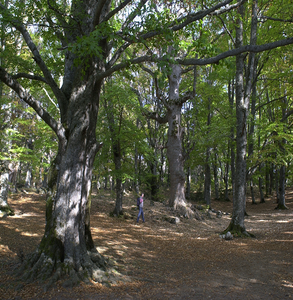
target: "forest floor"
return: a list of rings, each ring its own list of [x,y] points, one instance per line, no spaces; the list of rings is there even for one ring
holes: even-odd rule
[[[45,196],[25,191],[10,196],[9,203],[15,211],[15,216],[0,219],[0,299],[115,299],[285,299],[293,298],[293,190],[287,190],[286,201],[289,210],[275,210],[276,204],[275,198],[267,198],[264,204],[251,205],[248,198],[247,209],[248,216],[245,221],[247,231],[253,233],[257,238],[235,238],[229,241],[219,237],[220,233],[227,228],[230,222],[232,207],[232,202],[212,201],[212,208],[223,213],[222,217],[217,217],[216,213],[207,214],[202,210],[203,220],[180,218],[180,224],[171,224],[169,220],[173,213],[162,203],[151,204],[146,197],[144,209],[146,222],[135,225],[137,212],[135,196],[125,195],[124,208],[129,219],[109,217],[114,207],[114,196],[104,190],[93,196],[91,216],[92,235],[99,252],[116,261],[118,269],[128,280],[107,287],[97,283],[90,285],[81,284],[71,289],[65,288],[59,284],[46,291],[37,283],[21,286],[13,274],[13,270],[23,256],[35,250],[44,232],[45,218]]]

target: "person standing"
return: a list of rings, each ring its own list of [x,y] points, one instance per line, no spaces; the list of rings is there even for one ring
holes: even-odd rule
[[[143,200],[144,194],[142,194],[139,198],[138,205],[139,211],[137,219],[137,223],[138,225],[139,221],[141,215],[142,217],[143,222],[145,222],[143,210],[143,206],[144,198]]]

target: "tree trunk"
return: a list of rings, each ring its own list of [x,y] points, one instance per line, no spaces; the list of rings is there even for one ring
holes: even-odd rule
[[[252,202],[253,205],[257,204],[255,200],[254,189],[253,179],[251,177],[250,184],[250,188],[251,192]]]
[[[248,74],[246,80],[246,85],[244,88],[244,55],[236,55],[236,118],[237,122],[236,135],[236,163],[235,186],[235,198],[233,204],[233,208],[232,219],[229,226],[225,231],[230,231],[232,234],[249,236],[250,234],[247,233],[244,225],[244,221],[246,201],[246,158],[247,136],[247,120],[249,108],[249,102],[251,90],[255,54],[250,52],[248,66]],[[238,10],[240,16],[237,20],[236,29],[236,47],[239,47],[243,45],[243,23],[242,19],[244,15],[244,7],[242,4]],[[252,22],[251,27],[251,44],[256,44],[257,16],[257,1],[255,0],[253,3]]]
[[[167,152],[167,156],[169,164],[170,180],[170,187],[169,206],[173,207],[176,209],[181,210],[183,214],[189,216],[192,214],[191,210],[187,208],[186,204],[185,193],[185,182],[184,161],[182,145],[181,111],[182,107],[179,97],[179,87],[181,76],[182,71],[181,66],[177,65],[172,65],[172,71],[169,77],[169,99],[167,117],[168,115],[168,133]]]
[[[218,168],[217,164],[218,158],[217,152],[215,152],[215,161],[213,165],[214,177],[215,196],[215,199],[218,200],[220,199],[219,192],[219,183],[218,172]]]
[[[235,132],[234,126],[232,126],[230,132],[231,132],[230,139],[228,146],[228,153],[231,153],[231,175],[232,195],[232,200],[234,204],[235,194],[235,154],[234,147],[235,147],[233,142],[235,138],[235,135],[234,130]],[[234,101],[234,91],[235,93],[234,82],[229,82],[228,90],[230,109],[231,115],[233,111]],[[227,200],[230,198],[226,197],[226,201]],[[228,169],[227,167],[227,171],[228,173]],[[228,184],[228,180],[227,182],[226,184]],[[230,149],[229,147],[230,144]],[[228,179],[228,175],[227,178]]]
[[[204,192],[204,200],[208,207],[209,206],[211,205],[211,177],[210,158],[211,148],[208,146],[206,150],[205,173]],[[209,135],[211,122],[211,101],[209,97],[208,99],[208,109],[207,124],[207,135]],[[208,81],[210,85],[212,84]]]
[[[284,165],[280,167],[279,176],[278,196],[278,204],[276,208],[277,209],[288,209],[288,208],[285,203],[285,191],[286,173],[286,168]]]
[[[9,173],[7,172],[3,172],[0,176],[0,217],[6,216],[9,215],[11,216],[14,215],[14,211],[12,210],[8,204],[8,195],[9,185],[8,181],[9,177]]]
[[[92,240],[89,221],[90,197],[92,172],[95,155],[99,149],[95,133],[98,110],[99,96],[101,82],[94,82],[90,77],[83,82],[78,75],[68,103],[66,119],[67,123],[66,134],[63,139],[59,139],[58,155],[54,163],[55,171],[50,173],[49,188],[56,186],[56,192],[47,200],[45,233],[37,250],[23,266],[24,269],[28,268],[24,275],[24,279],[33,281],[41,278],[45,279],[51,277],[49,284],[67,275],[69,276],[65,284],[71,286],[82,280],[93,279],[100,282],[108,280],[105,272],[106,262],[96,250]]]
[[[206,151],[206,155],[205,172],[204,190],[204,200],[207,206],[210,206],[211,204],[211,173],[209,160],[210,156],[210,148],[208,147]]]
[[[186,198],[190,200],[191,198],[191,186],[190,188],[191,182],[191,171],[190,166],[187,167],[186,182]]]
[[[259,176],[259,185],[260,199],[260,203],[265,203],[265,200],[263,192],[263,180],[261,176]],[[259,168],[261,168],[260,166]]]

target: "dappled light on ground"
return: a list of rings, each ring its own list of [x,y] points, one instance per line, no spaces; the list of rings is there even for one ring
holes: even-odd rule
[[[146,197],[144,210],[146,222],[136,225],[137,212],[135,198],[129,194],[124,200],[124,207],[127,217],[115,218],[109,216],[114,207],[114,197],[108,192],[101,191],[92,198],[91,220],[92,234],[97,250],[102,254],[115,261],[118,271],[130,278],[130,282],[119,282],[110,288],[94,283],[90,286],[83,284],[68,291],[59,285],[45,293],[36,284],[28,285],[17,291],[12,276],[7,274],[3,269],[12,269],[23,256],[35,250],[43,235],[45,223],[45,197],[35,194],[12,195],[10,202],[16,213],[15,216],[0,219],[0,268],[0,292],[4,299],[12,299],[16,297],[24,299],[149,299],[272,299],[290,297],[293,287],[293,255],[292,251],[293,231],[292,213],[293,203],[291,198],[287,196],[287,204],[290,209],[286,211],[274,210],[276,204],[273,199],[267,199],[265,204],[251,205],[248,199],[247,208],[248,216],[245,221],[246,229],[257,236],[253,238],[235,238],[229,241],[224,240],[218,236],[228,225],[231,219],[232,202],[213,201],[212,206],[215,210],[228,213],[219,218],[212,212],[209,216],[204,212],[204,221],[180,218],[180,223],[176,225],[167,221],[175,214],[162,203],[156,203],[153,207]]]

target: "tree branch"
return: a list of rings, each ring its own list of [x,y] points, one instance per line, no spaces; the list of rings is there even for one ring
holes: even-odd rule
[[[16,92],[19,97],[35,110],[35,111],[44,121],[56,134],[60,141],[66,139],[65,136],[65,131],[63,127],[60,122],[58,122],[45,110],[44,109],[39,101],[38,101],[29,93],[14,79],[7,73],[5,69],[0,66],[0,80]]]
[[[100,18],[102,11],[103,8],[105,4],[108,0],[99,0],[97,5],[96,10],[94,14],[93,25],[95,26],[99,24],[100,22]]]
[[[248,52],[252,52],[256,53],[274,49],[280,47],[288,45],[293,44],[293,37],[291,38],[285,39],[261,45],[248,45],[244,46],[234,49],[223,52],[216,56],[208,58],[196,59],[197,58],[183,59],[176,59],[177,63],[185,66],[192,65],[206,65],[210,64],[219,63],[219,61],[229,57],[238,55],[242,53]],[[105,72],[99,73],[98,80],[102,80],[104,78],[109,76],[115,72],[123,69],[133,64],[140,64],[144,62],[154,62],[165,61],[169,63],[175,63],[170,61],[165,58],[159,58],[155,55],[147,55],[139,57],[132,59],[130,59],[115,65],[107,69]]]
[[[106,22],[112,17],[115,15],[126,6],[132,1],[130,0],[126,0],[123,2],[119,4],[121,5],[119,5],[114,9],[108,13],[109,14],[105,16],[102,20],[102,22]]]
[[[164,124],[168,122],[168,118],[167,114],[162,117],[156,112],[152,112],[148,111],[145,109],[143,111],[143,115],[144,115],[148,118],[155,120],[160,124]]]
[[[131,88],[131,89],[138,97],[140,104],[140,105],[142,109],[142,114],[148,118],[151,119],[155,120],[160,124],[164,124],[168,122],[167,114],[162,117],[156,112],[151,112],[144,108],[143,107],[143,106],[140,93],[138,90],[132,87]]]
[[[177,31],[184,28],[189,24],[193,22],[197,21],[214,12],[218,9],[228,4],[234,0],[226,0],[216,5],[209,9],[202,10],[195,13],[191,13],[179,18],[171,23],[166,27],[173,31]],[[128,37],[124,36],[122,31],[116,34],[120,36],[127,42],[124,44],[120,48],[113,57],[109,65],[113,65],[117,60],[120,56],[123,51],[132,44],[137,43],[143,42],[144,40],[152,38],[158,35],[162,34],[162,29],[157,29],[159,30],[155,30],[142,34],[138,35],[138,36],[131,39]],[[243,0],[239,3],[226,7],[220,13],[219,9],[216,15],[217,15],[235,8],[247,0]],[[134,13],[131,15],[131,19],[126,20],[125,24],[128,25],[133,18],[138,14]],[[142,0],[138,8],[142,7],[148,0]]]
[[[260,16],[260,19],[262,19],[276,21],[288,23],[292,23],[293,21],[293,19],[284,19],[276,18],[265,16]]]
[[[47,84],[47,82],[45,78],[41,76],[28,74],[26,73],[20,73],[10,76],[14,79],[24,78],[28,79],[35,80],[43,82]]]
[[[216,56],[210,58],[198,59],[190,58],[192,59],[178,59],[177,62],[183,65],[204,65],[218,63],[219,61],[228,57],[239,55],[239,54],[247,52],[252,52],[256,53],[265,51],[288,45],[293,44],[293,37],[291,38],[285,39],[261,45],[248,45],[244,46],[234,49],[223,52],[220,54]]]

